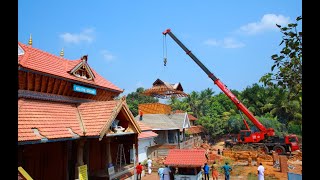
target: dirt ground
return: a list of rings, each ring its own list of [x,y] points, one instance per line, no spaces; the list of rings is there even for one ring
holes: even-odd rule
[[[257,176],[257,168],[258,166],[254,163],[250,163],[254,165],[248,166],[248,161],[236,160],[231,159],[230,164],[233,168],[230,179],[233,180],[247,180],[251,178],[255,179]],[[262,163],[265,168],[265,180],[288,180],[287,173],[279,171],[281,169],[273,167],[272,156],[268,155],[264,155],[267,157],[259,159]],[[221,166],[225,163],[224,162],[228,157],[216,154],[218,149],[223,150],[224,148],[224,141],[220,141],[215,144],[211,145],[211,144],[204,143],[201,147],[194,147],[197,148],[203,148],[207,150],[207,152],[215,157],[216,162]],[[302,153],[293,153],[293,155],[289,158],[287,163],[289,167],[287,171],[298,174],[302,174]],[[146,175],[141,178],[144,180],[155,180],[159,179],[157,172],[157,168],[155,167],[151,175]],[[158,164],[162,164],[165,158],[157,159],[153,160],[158,162]],[[225,179],[222,171],[219,175],[219,179]],[[210,176],[210,180],[213,178]]]
[[[271,159],[266,158],[266,160],[261,160],[262,163],[265,168],[265,177],[268,177],[268,179],[286,180],[288,179],[287,174],[288,173],[280,172],[280,169],[273,167],[273,163]],[[287,164],[292,168],[288,168],[288,172],[290,172],[298,174],[302,174],[302,160],[301,153],[297,152],[293,152],[291,158],[289,158]],[[244,179],[248,179],[248,176],[251,172],[252,176],[257,174],[257,165],[250,166],[246,165],[241,165],[241,160],[236,162],[234,160],[234,165],[236,164],[240,164],[240,165],[234,166],[236,170],[241,172],[236,172],[242,175],[240,176],[244,176]],[[224,148],[224,143],[225,142],[221,141],[213,145],[209,145],[212,150],[212,154],[213,153],[217,152],[218,149],[223,150]],[[243,177],[241,178],[234,178],[237,179],[242,179]]]

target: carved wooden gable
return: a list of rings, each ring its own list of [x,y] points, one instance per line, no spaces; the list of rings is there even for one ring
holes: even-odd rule
[[[88,56],[86,55],[81,58],[82,61],[71,70],[70,73],[75,76],[81,78],[88,80],[93,80],[95,77],[91,69],[87,63]]]

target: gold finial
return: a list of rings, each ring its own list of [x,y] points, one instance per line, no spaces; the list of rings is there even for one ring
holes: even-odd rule
[[[62,50],[60,52],[60,56],[63,57],[64,55],[64,49],[62,47]]]
[[[28,44],[31,46],[32,46],[32,37],[30,33],[30,36]]]

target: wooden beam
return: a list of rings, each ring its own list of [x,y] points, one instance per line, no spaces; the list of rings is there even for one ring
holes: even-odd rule
[[[55,79],[55,81],[53,87],[53,92],[51,93],[56,94],[57,94],[60,87],[61,81],[60,79]]]
[[[65,80],[61,80],[61,83],[58,91],[58,95],[62,95],[63,92],[67,83]]]
[[[26,72],[20,71],[19,71],[18,75],[19,83],[19,87],[17,88],[24,90],[28,89],[27,88],[27,76]]]
[[[83,98],[87,99],[91,99],[91,96],[93,95],[88,94],[84,94]]]
[[[38,91],[39,92],[41,88],[41,82],[42,76],[38,74],[35,74],[35,91]]]
[[[33,91],[34,89],[34,74],[29,72],[27,73],[28,75],[27,74],[28,78],[28,90],[29,90]]]
[[[67,95],[71,87],[71,83],[69,82],[67,82],[64,88],[62,95],[65,95],[63,96]]]
[[[101,93],[98,93],[100,94],[96,97],[95,98],[95,99],[100,100],[104,100],[105,99],[106,91],[101,91],[100,89]]]
[[[67,96],[76,97],[77,97],[77,96],[73,90],[73,89],[70,88],[67,94]]]
[[[86,94],[84,93],[77,93],[78,97],[80,98],[84,98]]]
[[[55,79],[51,77],[49,77],[49,81],[47,86],[48,88],[47,89],[47,93],[52,93]]]
[[[48,76],[42,76],[41,85],[41,90],[39,91],[44,92],[48,91],[47,90],[48,80],[49,80]]]

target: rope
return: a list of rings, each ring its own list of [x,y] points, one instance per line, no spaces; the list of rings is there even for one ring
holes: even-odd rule
[[[166,39],[166,35],[163,35],[163,54],[164,66],[166,66],[167,60],[167,46]]]

